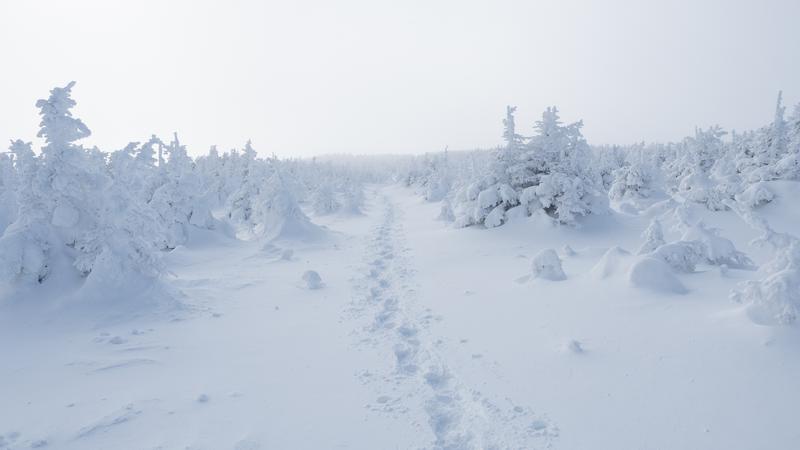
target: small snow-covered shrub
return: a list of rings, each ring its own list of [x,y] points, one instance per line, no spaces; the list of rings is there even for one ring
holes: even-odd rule
[[[800,309],[800,239],[787,233],[781,233],[774,231],[765,218],[757,216],[749,209],[730,201],[729,205],[748,225],[762,233],[753,243],[757,245],[770,246],[775,252],[773,258],[759,270],[765,275],[759,280],[752,280],[741,283],[739,287],[731,292],[731,299],[746,305],[748,316],[756,323],[767,325],[783,325],[795,323]]]
[[[664,262],[670,267],[680,272],[689,273],[694,272],[696,265],[704,260],[706,252],[704,244],[698,241],[677,241],[662,245],[648,255]]]
[[[312,194],[311,199],[311,205],[312,209],[316,215],[323,215],[330,214],[336,211],[341,207],[335,196],[332,187],[327,183],[322,183],[316,187],[316,188]]]
[[[656,250],[657,248],[666,243],[664,239],[663,231],[660,223],[657,219],[653,219],[642,234],[642,236],[645,240],[637,252],[638,255],[648,254]]]
[[[350,179],[347,184],[342,189],[342,193],[343,201],[340,210],[349,214],[360,214],[364,204],[364,189],[363,185]]]
[[[775,196],[773,192],[767,188],[764,182],[758,182],[751,185],[742,192],[735,196],[736,201],[751,208],[754,208],[762,205],[768,203],[773,200]]]
[[[734,301],[747,305],[747,311],[750,318],[757,323],[767,325],[783,325],[795,323],[800,312],[800,241],[795,241],[787,248],[780,251],[775,260],[770,266],[771,269],[764,278],[745,282],[737,289],[732,292],[731,297]]]
[[[452,222],[456,219],[449,200],[443,199],[441,203],[439,215],[438,214],[437,219],[445,222]]]
[[[554,249],[546,249],[541,251],[533,257],[532,264],[532,276],[535,278],[541,278],[556,281],[566,280],[566,276],[563,270],[560,258]]]
[[[623,166],[617,169],[613,173],[614,181],[609,190],[609,197],[611,200],[620,201],[627,199],[648,198],[651,194],[654,177],[651,169],[642,163],[637,162],[632,164]]]
[[[493,228],[502,225],[505,221],[505,210],[502,205],[498,205],[491,210],[486,216],[484,220],[484,225],[489,228]]]
[[[253,230],[257,236],[270,240],[279,238],[308,239],[317,237],[322,234],[322,229],[311,222],[309,218],[303,213],[290,189],[286,180],[280,169],[276,165],[272,174],[261,189],[254,205],[253,210],[256,225]]]
[[[8,225],[12,223],[16,220],[18,209],[18,198],[17,193],[19,189],[19,182],[13,160],[9,153],[0,153],[0,236]],[[25,143],[20,140],[12,141],[10,149],[11,154],[17,155],[20,151],[29,152],[32,159],[34,155],[30,149],[30,143]]]
[[[739,269],[754,269],[756,264],[745,254],[736,249],[733,242],[719,235],[719,230],[706,227],[701,221],[699,223],[687,229],[682,237],[683,241],[702,243],[703,256],[706,263],[714,265],[725,265],[730,268]]]
[[[311,270],[307,270],[302,276],[302,280],[306,288],[309,289],[314,290],[322,288],[323,286],[322,280],[318,272]]]

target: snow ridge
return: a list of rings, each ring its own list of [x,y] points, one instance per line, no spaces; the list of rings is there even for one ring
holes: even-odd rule
[[[432,334],[431,326],[438,318],[428,309],[421,309],[416,303],[416,293],[413,282],[413,271],[404,255],[408,250],[403,246],[404,238],[402,225],[398,219],[399,213],[388,197],[382,196],[380,203],[384,205],[383,217],[370,242],[366,257],[368,269],[366,279],[360,281],[364,295],[357,297],[354,310],[360,311],[367,322],[363,328],[364,340],[393,354],[394,370],[382,378],[381,390],[401,391],[405,395],[381,395],[377,402],[383,406],[380,410],[387,412],[413,413],[423,411],[429,431],[433,433],[433,443],[425,444],[437,449],[474,449],[549,448],[558,431],[549,421],[535,416],[531,410],[511,403],[501,406],[463,383],[441,355],[440,350],[444,342]]]

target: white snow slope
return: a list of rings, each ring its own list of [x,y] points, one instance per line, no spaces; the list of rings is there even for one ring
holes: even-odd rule
[[[314,219],[330,230],[329,238],[307,243],[284,241],[267,246],[212,235],[175,250],[168,256],[169,282],[184,293],[181,308],[118,316],[64,306],[49,298],[4,303],[0,308],[0,449],[288,449],[497,448],[614,449],[796,449],[800,444],[796,412],[800,402],[800,336],[796,327],[770,327],[755,325],[727,295],[737,281],[757,278],[755,272],[700,265],[695,273],[676,275],[688,294],[660,293],[631,286],[624,269],[638,258],[617,249],[603,259],[607,250],[618,246],[633,254],[650,219],[619,214],[586,218],[579,229],[551,226],[529,218],[494,229],[451,229],[435,218],[440,208],[397,186],[369,187],[363,215],[331,215]],[[746,245],[756,234],[732,213],[703,211],[705,223],[716,227],[761,265],[769,253]],[[530,277],[531,257],[548,248],[557,248],[567,280],[557,281]],[[780,232],[800,223],[790,205],[795,196],[783,196],[760,210]],[[322,277],[314,290],[301,277],[311,269]],[[560,251],[565,244],[576,250],[573,256]]]

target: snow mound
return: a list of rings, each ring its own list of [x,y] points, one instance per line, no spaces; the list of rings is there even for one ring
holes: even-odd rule
[[[321,289],[324,285],[320,276],[317,271],[309,270],[303,274],[302,279],[304,283],[306,288],[312,290]]]
[[[590,271],[592,277],[599,279],[605,279],[610,277],[619,272],[621,268],[623,268],[631,254],[627,251],[618,246],[615,246],[606,251],[605,253]]]
[[[576,354],[582,354],[586,351],[583,345],[580,341],[576,340],[569,340],[564,346],[565,350],[571,353]]]
[[[659,247],[649,255],[664,262],[670,267],[679,272],[690,273],[695,271],[696,264],[700,263],[704,258],[706,251],[705,247],[700,241],[682,241],[684,240],[664,244]]]
[[[541,278],[556,281],[566,280],[566,276],[561,265],[561,261],[554,249],[545,249],[534,256],[532,263],[532,270],[533,278]]]
[[[274,241],[283,240],[307,242],[318,241],[326,237],[326,233],[325,229],[311,222],[298,208],[285,215],[280,215],[266,218],[264,222],[263,229],[259,230],[267,241]]]
[[[649,256],[642,257],[633,264],[628,273],[628,280],[634,287],[646,289],[658,292],[674,294],[687,294],[688,290],[673,273],[669,265],[662,260]]]

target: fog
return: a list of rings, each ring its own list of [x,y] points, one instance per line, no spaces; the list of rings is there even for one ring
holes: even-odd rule
[[[721,125],[727,129],[748,129],[770,122],[778,90],[784,90],[784,101],[791,105],[800,100],[799,1],[547,1],[294,1],[290,2],[206,1],[78,1],[17,1],[0,3],[0,142],[15,138],[35,140],[38,122],[35,100],[46,96],[49,88],[75,80],[76,113],[94,132],[84,143],[110,151],[155,133],[166,137],[176,130],[194,155],[203,153],[214,143],[222,150],[240,146],[250,138],[261,155],[300,156],[337,152],[364,153],[418,152],[495,146],[500,143],[505,105],[517,105],[519,130],[527,133],[545,106],[558,105],[565,121],[584,119],[586,139],[595,144],[677,140],[693,132],[695,126]]]

